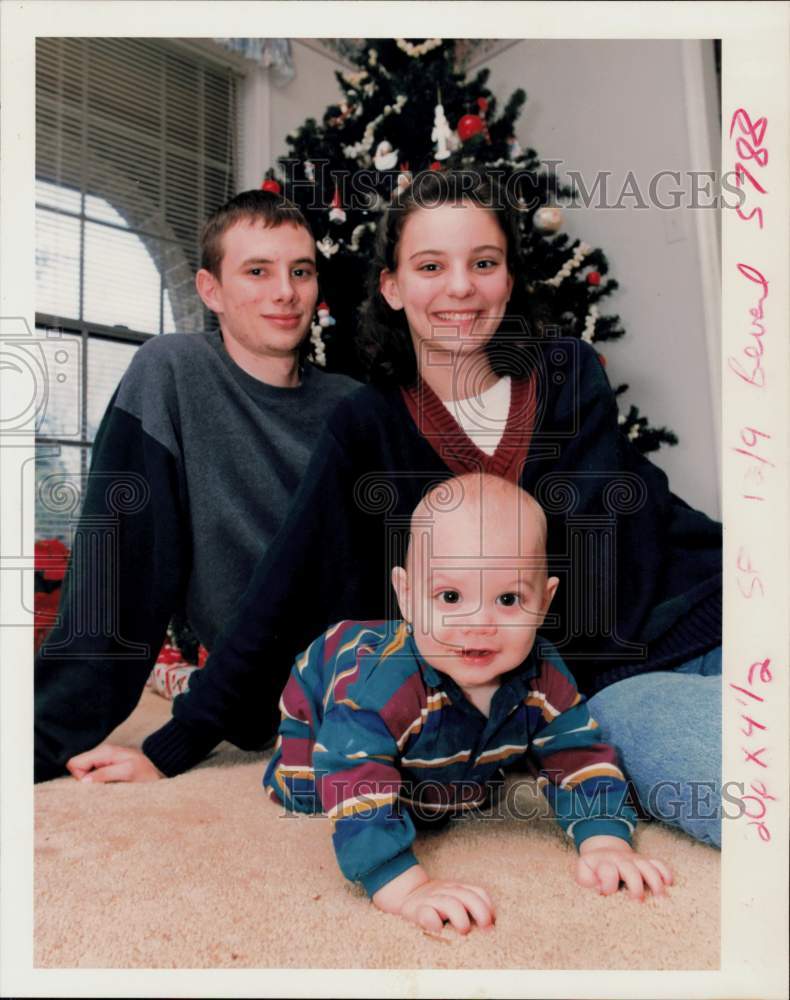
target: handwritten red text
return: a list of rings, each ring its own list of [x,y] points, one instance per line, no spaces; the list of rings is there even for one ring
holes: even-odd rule
[[[766,166],[768,162],[768,149],[763,145],[767,124],[767,118],[761,117],[754,124],[745,109],[740,108],[735,111],[731,119],[729,134],[730,139],[737,126],[740,133],[735,142],[735,152],[739,158],[735,163],[735,182],[738,187],[743,187],[747,181],[758,195],[767,195],[767,190],[757,179],[752,171]],[[745,214],[738,205],[736,214],[745,221],[755,218],[761,230],[764,224],[763,208],[758,205],[749,214]],[[751,170],[744,165],[744,160],[751,161]]]
[[[740,733],[752,743],[741,742],[740,747],[744,761],[764,772],[768,770],[769,764],[765,757],[768,746],[760,744],[769,728],[759,717],[766,698],[755,691],[756,684],[766,685],[772,682],[771,662],[770,658],[754,661],[749,667],[743,684],[730,683],[729,687],[736,692],[735,700],[748,710],[740,713]],[[761,840],[770,841],[771,833],[766,820],[768,810],[767,801],[776,801],[776,797],[770,794],[762,778],[750,784],[751,794],[743,795],[744,814],[750,826],[755,826]]]
[[[766,328],[762,321],[764,317],[763,304],[768,295],[768,282],[759,270],[749,264],[739,263],[737,267],[739,272],[749,280],[759,285],[762,293],[756,304],[748,310],[752,320],[752,328],[749,332],[750,341],[741,352],[750,360],[745,368],[741,362],[732,356],[728,357],[728,365],[735,375],[749,384],[762,388],[766,385],[765,372],[762,362],[764,351],[763,338],[766,332]]]

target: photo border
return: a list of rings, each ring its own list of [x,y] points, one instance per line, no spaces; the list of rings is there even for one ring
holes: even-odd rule
[[[788,852],[788,525],[788,216],[788,8],[786,4],[645,3],[632,7],[611,3],[266,3],[78,2],[72,0],[2,3],[2,220],[0,325],[25,319],[33,330],[34,136],[34,42],[36,35],[129,35],[167,37],[244,36],[255,23],[265,25],[269,36],[298,37],[299,25],[311,24],[310,37],[375,36],[384,24],[396,25],[401,37],[427,37],[452,24],[452,37],[545,38],[722,38],[722,172],[735,169],[737,133],[727,135],[736,109],[745,108],[753,120],[766,116],[770,158],[761,175],[764,228],[723,212],[722,480],[725,533],[724,779],[753,783],[757,777],[773,792],[771,842],[763,842],[747,822],[726,823],[723,830],[721,970],[709,972],[463,970],[459,971],[267,970],[264,983],[259,970],[108,970],[34,969],[32,939],[32,647],[29,627],[0,629],[0,692],[1,884],[0,994],[22,996],[325,996],[722,997],[783,998],[786,990]],[[772,680],[754,688],[762,697],[766,775],[745,757],[736,685],[747,686],[750,666],[769,660]],[[4,516],[0,525],[0,621],[11,621],[19,601],[20,568],[32,569],[32,528],[20,551],[12,530],[19,518]],[[759,439],[772,463],[763,501],[749,501],[744,496],[744,432],[751,428],[771,437]],[[21,456],[33,457],[32,434],[0,441],[0,473],[4,482],[2,514],[18,510],[22,487],[16,470]],[[765,385],[750,385],[734,372],[730,359],[755,361],[744,349],[761,343]],[[762,339],[754,339],[755,282],[743,276],[739,263],[759,270],[767,282]],[[23,603],[32,607],[32,573],[27,572]],[[763,594],[755,595],[754,574],[759,575]],[[748,191],[748,210],[759,204]]]

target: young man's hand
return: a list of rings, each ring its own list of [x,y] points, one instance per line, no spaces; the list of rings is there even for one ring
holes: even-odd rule
[[[642,900],[646,885],[656,897],[664,894],[666,885],[672,884],[672,873],[666,865],[654,859],[648,860],[636,852],[622,839],[609,836],[592,836],[581,844],[577,866],[576,881],[581,886],[598,890],[603,895],[616,893],[622,881],[632,898]]]
[[[67,761],[66,767],[75,779],[88,783],[125,782],[138,782],[158,780],[164,776],[141,750],[109,744],[101,744],[93,749],[73,757]]]
[[[440,933],[446,920],[461,934],[469,933],[473,921],[483,928],[493,927],[495,917],[492,901],[484,889],[452,881],[430,879],[424,869],[417,865],[398,876],[372,896],[374,904],[386,912],[397,913],[431,933]]]

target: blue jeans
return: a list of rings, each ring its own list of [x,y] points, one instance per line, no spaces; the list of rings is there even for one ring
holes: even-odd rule
[[[697,840],[717,847],[721,847],[721,646],[670,671],[645,673],[610,685],[589,700],[589,712],[601,727],[603,739],[617,747],[626,774],[632,781],[643,807],[651,816],[683,830]]]

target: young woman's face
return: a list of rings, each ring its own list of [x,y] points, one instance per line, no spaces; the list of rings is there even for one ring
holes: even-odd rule
[[[405,222],[397,251],[397,269],[393,272],[383,271],[380,285],[382,294],[392,309],[405,311],[420,369],[429,363],[429,355],[438,351],[460,356],[482,352],[502,321],[514,282],[507,268],[507,241],[493,214],[486,209],[469,202],[416,209]]]

